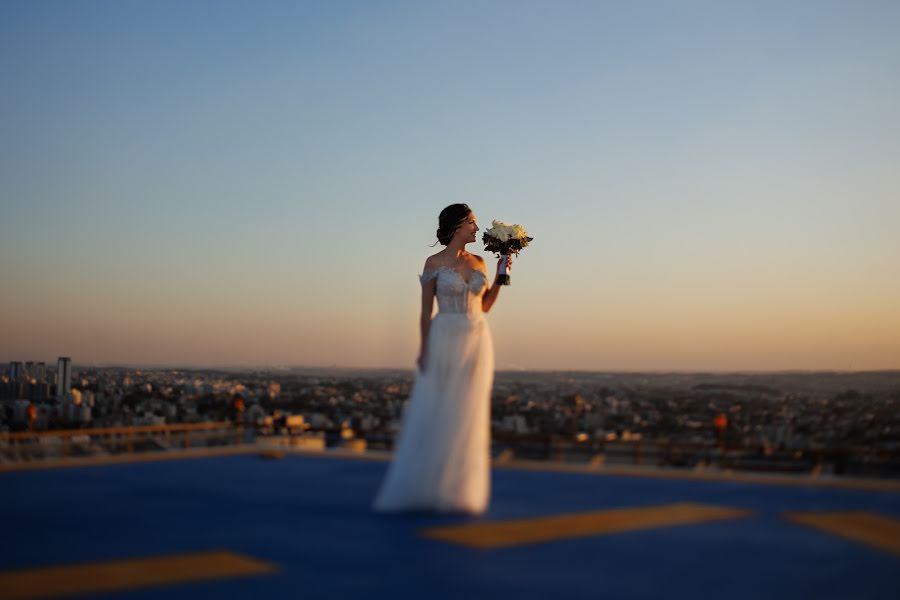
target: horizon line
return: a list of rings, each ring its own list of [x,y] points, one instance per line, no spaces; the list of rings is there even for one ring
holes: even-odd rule
[[[835,374],[890,373],[900,373],[900,367],[861,369],[813,368],[757,369],[706,369],[686,368],[682,369],[662,368],[629,369],[579,368],[542,368],[509,367],[494,369],[499,373],[598,373],[621,374],[800,374],[828,373]],[[370,371],[414,371],[416,367],[380,366],[314,365],[224,364],[215,365],[162,363],[122,363],[100,362],[83,363],[72,361],[72,368],[126,369],[212,371],[280,371],[303,370]],[[42,362],[53,365],[47,361],[12,361],[0,360],[0,364],[8,364],[12,362]]]

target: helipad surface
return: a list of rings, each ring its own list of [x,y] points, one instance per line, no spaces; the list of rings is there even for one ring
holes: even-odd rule
[[[0,472],[0,504],[5,542],[0,547],[0,598],[98,597],[109,598],[342,598],[346,597],[433,598],[696,598],[884,598],[900,596],[900,492],[895,484],[864,489],[742,481],[579,472],[552,469],[495,467],[492,472],[492,499],[489,511],[479,518],[418,514],[384,516],[372,512],[369,505],[388,464],[382,460],[295,453],[274,459],[251,454]]]

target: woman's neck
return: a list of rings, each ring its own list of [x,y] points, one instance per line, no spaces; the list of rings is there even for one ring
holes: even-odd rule
[[[448,245],[446,250],[450,256],[456,258],[460,258],[466,255],[465,244],[452,242]]]

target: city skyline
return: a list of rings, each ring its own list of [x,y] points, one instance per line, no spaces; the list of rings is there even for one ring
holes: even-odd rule
[[[0,360],[52,360],[70,355],[76,368],[87,364],[207,368],[284,366],[413,369],[418,346],[419,275],[444,205],[467,201],[484,229],[494,219],[523,224],[536,241],[513,262],[512,281],[488,316],[500,370],[747,372],[809,370],[891,370],[900,368],[900,169],[900,6],[893,2],[792,2],[580,3],[501,2],[341,4],[275,2],[259,5],[207,2],[4,2],[0,8],[0,74],[8,84],[0,105],[0,270]]]
[[[24,371],[28,371],[27,364],[44,365],[44,382],[55,383],[60,369],[60,361],[67,360],[69,378],[73,370],[114,369],[126,369],[156,371],[230,372],[235,374],[270,371],[274,374],[309,373],[395,372],[412,371],[416,366],[382,366],[366,367],[331,364],[229,364],[149,363],[107,362],[96,361],[80,362],[74,361],[69,357],[58,357],[56,368],[48,368],[48,361],[35,359],[21,360],[16,359],[6,360],[0,357],[0,373],[6,372],[9,376],[13,365],[26,365]],[[667,375],[743,375],[838,374],[853,375],[900,373],[900,369],[889,368],[877,369],[721,369],[588,369],[563,368],[498,368],[497,372],[513,374],[517,372],[537,374],[567,373],[592,375]]]

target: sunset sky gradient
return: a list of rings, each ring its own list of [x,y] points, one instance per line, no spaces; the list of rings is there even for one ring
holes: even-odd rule
[[[893,1],[418,2],[3,1],[0,9],[0,360],[45,360],[71,355],[76,364],[412,367],[416,356],[420,273],[444,205],[467,201],[484,227],[493,219],[524,224],[536,240],[513,265],[512,282],[489,315],[500,369],[679,370],[900,369],[900,3]]]

